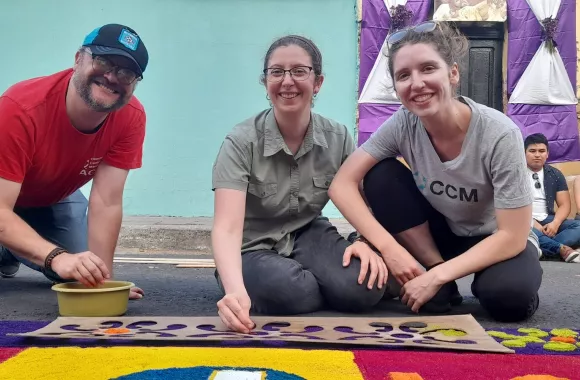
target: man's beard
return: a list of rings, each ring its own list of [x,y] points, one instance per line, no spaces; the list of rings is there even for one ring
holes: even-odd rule
[[[127,94],[125,90],[112,84],[103,76],[92,76],[84,78],[77,72],[72,77],[73,84],[82,100],[93,110],[97,112],[110,112],[119,109],[128,103]],[[98,84],[99,82],[103,83],[117,91],[119,96],[118,100],[111,104],[100,102],[93,98],[91,91],[91,86],[93,83]],[[94,80],[98,78],[98,81]]]

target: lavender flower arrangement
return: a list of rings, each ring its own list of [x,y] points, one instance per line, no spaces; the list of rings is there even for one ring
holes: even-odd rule
[[[404,5],[397,5],[396,7],[394,6],[391,7],[391,33],[398,30],[405,28],[413,16],[413,12],[405,7]]]
[[[558,19],[550,17],[546,18],[541,22],[544,34],[543,40],[546,41],[546,45],[550,53],[554,52],[557,45],[554,39],[557,30],[558,24]]]

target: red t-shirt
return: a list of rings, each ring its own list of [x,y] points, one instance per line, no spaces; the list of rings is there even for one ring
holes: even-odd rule
[[[67,115],[65,101],[66,93],[72,73],[71,68],[52,75],[23,81],[11,86],[0,98],[0,177],[23,184],[16,205],[24,207],[35,207],[52,205],[73,193],[92,179],[100,162],[124,169],[133,169],[140,168],[142,164],[142,152],[145,133],[146,115],[142,104],[133,96],[129,104],[109,114],[101,128],[95,133],[82,133],[72,125]]]

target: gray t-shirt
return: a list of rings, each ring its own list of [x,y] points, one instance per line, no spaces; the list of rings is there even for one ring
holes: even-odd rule
[[[378,129],[361,147],[378,161],[391,157],[402,156],[411,168],[416,184],[429,203],[446,218],[451,229],[457,236],[475,236],[495,233],[497,227],[494,208],[516,208],[532,204],[532,189],[526,174],[526,162],[522,135],[517,125],[501,112],[477,103],[466,97],[459,97],[473,110],[470,124],[459,156],[449,162],[442,162],[436,152],[424,127],[418,117],[402,107]]]

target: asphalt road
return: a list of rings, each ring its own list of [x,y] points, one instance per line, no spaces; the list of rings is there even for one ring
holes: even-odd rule
[[[130,301],[127,316],[217,316],[216,302],[220,299],[220,293],[213,276],[213,269],[201,269],[177,268],[173,265],[133,264],[115,264],[116,278],[131,281],[145,291],[145,297],[140,300]],[[544,278],[540,294],[540,308],[532,318],[523,324],[527,327],[547,328],[562,327],[580,329],[580,265],[555,262],[542,262],[544,269]],[[0,278],[0,320],[52,320],[58,317],[57,295],[51,290],[51,283],[38,273],[23,266],[17,276],[9,279]],[[490,320],[470,291],[471,276],[459,280],[460,291],[464,297],[464,303],[453,310],[452,314],[463,314],[470,313],[485,327],[515,327],[515,325],[498,323]],[[401,316],[415,315],[396,300],[384,301],[371,313],[353,316]],[[349,315],[328,311],[321,311],[309,315],[316,316],[347,316]],[[191,258],[201,258],[198,254]],[[156,253],[155,257],[162,257]],[[188,256],[178,255],[183,258]]]

